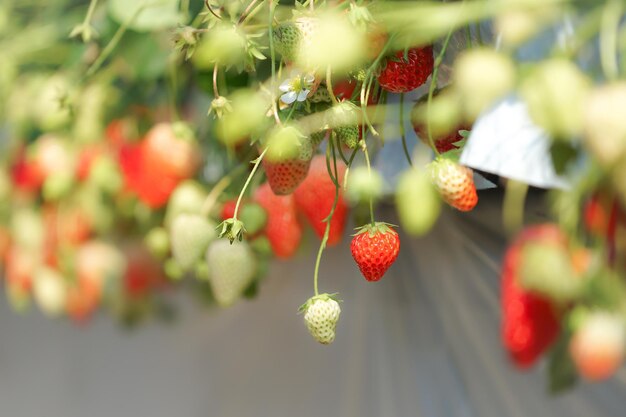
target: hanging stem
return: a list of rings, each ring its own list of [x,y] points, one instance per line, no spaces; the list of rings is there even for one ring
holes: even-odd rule
[[[600,32],[600,54],[602,70],[607,79],[613,81],[617,79],[619,75],[619,70],[617,62],[617,33],[622,15],[622,5],[620,0],[611,0],[606,3],[603,11]]]
[[[372,173],[371,172],[371,167],[369,155],[367,147],[365,140],[361,141],[361,146],[363,150],[365,156],[366,164],[368,170],[368,174],[371,180]],[[369,204],[370,220],[372,226],[375,226],[375,222],[373,206],[373,200],[371,196],[370,196],[369,200]]]
[[[333,105],[335,105],[339,104],[337,99],[334,93],[332,84],[331,73],[331,68],[330,64],[327,68],[326,75],[326,79],[327,89],[329,93]]]
[[[219,66],[217,62],[216,62],[214,66],[212,79],[213,83],[213,90],[215,98],[219,98],[220,96],[219,92],[218,87],[217,79]]]
[[[118,28],[114,35],[98,57],[92,64],[88,69],[85,74],[85,79],[91,76],[101,67],[104,62],[110,55],[116,47],[121,40],[126,31],[130,25],[144,9],[149,3],[144,3],[138,8],[133,15]]]
[[[244,194],[251,181],[255,174],[268,148],[264,148],[266,149],[253,161],[254,166],[245,183],[238,197],[233,215],[233,219],[237,220],[238,211]]]
[[[400,94],[399,116],[399,120],[401,136],[404,154],[410,166],[412,166],[412,163],[408,149],[406,141],[406,136],[404,122],[404,99],[405,93]]]
[[[434,144],[434,140],[432,136],[432,132],[430,120],[431,103],[433,98],[434,92],[437,86],[438,71],[445,55],[448,45],[453,33],[454,29],[451,29],[445,39],[440,52],[435,61],[434,68],[431,77],[431,81],[429,89],[427,105],[427,127],[428,141],[430,146],[436,155],[438,156],[439,152]]]
[[[338,175],[337,163],[336,158],[334,141],[331,136],[329,139],[329,145],[326,150],[327,169],[335,185],[335,195],[329,215],[324,220],[326,223],[324,234],[318,251],[314,272],[314,290],[315,296],[319,295],[318,286],[319,267],[321,262],[321,257],[327,243],[329,237],[331,222],[333,216],[338,202],[340,186],[335,180]],[[332,155],[334,170],[334,176],[330,166],[329,158]]]
[[[252,0],[250,3],[242,13],[238,21],[238,25],[241,25],[245,20],[247,16],[252,9],[254,7],[258,0]]]
[[[84,27],[90,25],[92,17],[96,7],[98,0],[91,0],[85,17],[83,23]]]
[[[212,209],[221,193],[229,186],[232,180],[230,176],[226,176],[221,178],[219,182],[215,185],[207,196],[203,204],[201,209],[201,213],[203,217],[209,216]]]

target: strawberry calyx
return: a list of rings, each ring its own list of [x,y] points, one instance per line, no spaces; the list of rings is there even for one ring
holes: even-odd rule
[[[303,304],[299,307],[298,312],[301,313],[305,313],[311,304],[312,305],[316,301],[320,300],[325,301],[333,300],[339,303],[344,301],[338,298],[339,293],[334,293],[330,294],[328,293],[319,294],[314,296],[310,298]]]
[[[246,231],[246,230],[242,221],[235,218],[231,218],[222,222],[217,228],[221,230],[219,236],[221,238],[227,238],[231,244],[236,240],[241,241],[243,240],[243,235]]]
[[[395,225],[383,222],[376,222],[373,224],[368,224],[354,229],[357,231],[357,232],[351,236],[356,236],[367,232],[371,236],[378,234],[385,234],[393,231],[392,227],[398,227]]]

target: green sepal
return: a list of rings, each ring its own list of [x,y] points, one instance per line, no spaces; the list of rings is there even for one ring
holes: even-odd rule
[[[324,294],[319,294],[308,299],[305,303],[301,305],[298,309],[299,314],[305,313],[311,304],[318,300],[322,300],[327,301],[331,299],[339,303],[344,301],[338,298],[339,293],[333,293],[331,294],[327,293],[322,293]]]
[[[219,236],[221,238],[225,237],[229,240],[231,244],[236,240],[241,241],[243,240],[243,236],[246,231],[243,222],[235,218],[231,218],[224,221],[219,225],[218,225],[217,229],[221,229]]]
[[[382,222],[375,222],[374,225],[370,224],[369,223],[363,226],[354,229],[357,231],[357,232],[351,236],[356,236],[368,232],[372,236],[378,233],[387,233],[391,231],[393,227],[399,227],[393,224]]]

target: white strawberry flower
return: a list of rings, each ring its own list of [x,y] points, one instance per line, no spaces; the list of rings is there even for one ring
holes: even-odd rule
[[[305,101],[310,91],[311,86],[314,81],[313,75],[309,74],[303,74],[296,72],[292,72],[290,78],[287,79],[278,87],[283,93],[280,98],[283,103],[288,104],[294,103],[296,101],[300,102]]]

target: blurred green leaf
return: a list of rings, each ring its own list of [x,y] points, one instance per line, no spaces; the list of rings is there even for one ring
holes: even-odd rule
[[[139,1],[117,0],[110,0],[109,5],[109,12],[112,18],[121,24],[128,24],[129,29],[142,32],[160,30],[174,27],[182,20],[182,16],[179,12],[179,0],[147,0]]]

